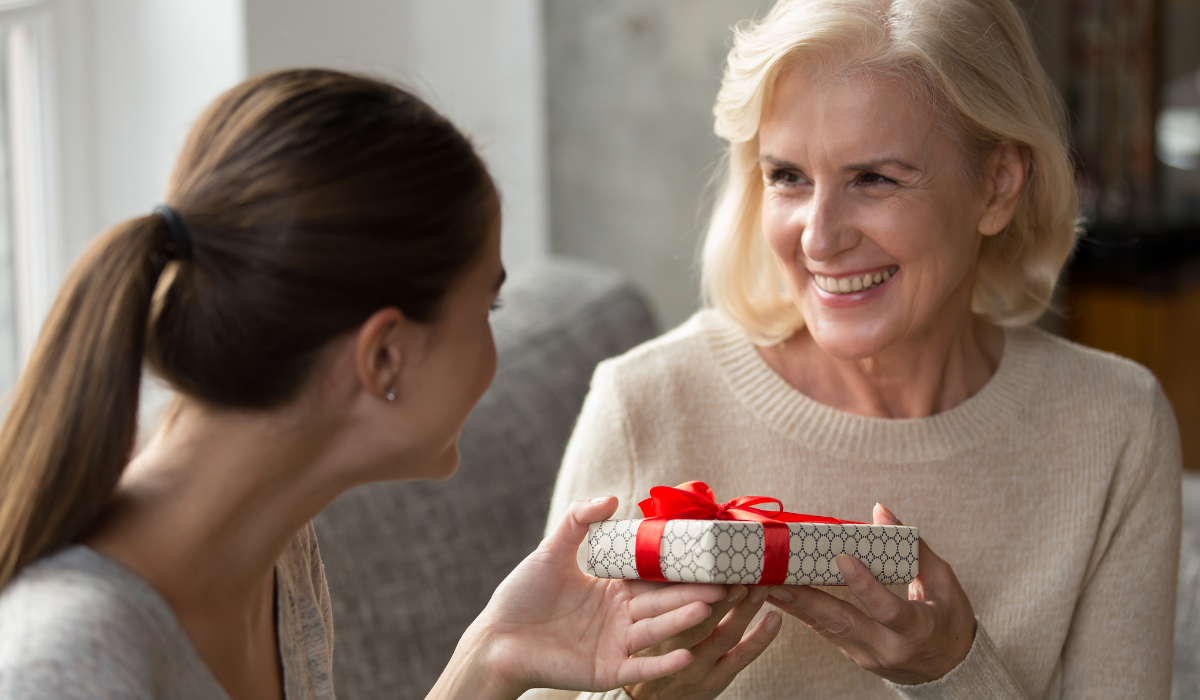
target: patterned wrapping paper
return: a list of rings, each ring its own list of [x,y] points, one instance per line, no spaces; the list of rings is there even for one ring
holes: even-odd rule
[[[805,585],[845,585],[834,558],[840,554],[851,554],[866,564],[879,581],[886,584],[909,583],[918,573],[918,528],[903,526],[809,523],[787,523],[790,533],[790,553],[785,583]],[[666,522],[660,546],[660,562],[664,578],[671,581],[731,584],[757,584],[762,577],[764,544],[763,527],[759,522],[679,519]],[[610,520],[589,525],[588,573],[601,578],[638,579],[635,549],[639,520]]]

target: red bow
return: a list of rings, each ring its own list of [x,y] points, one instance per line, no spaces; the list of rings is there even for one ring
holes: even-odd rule
[[[640,502],[639,506],[646,518],[638,528],[635,556],[639,577],[645,580],[666,581],[662,573],[660,559],[661,536],[667,522],[674,519],[753,521],[763,523],[765,540],[763,575],[758,583],[765,585],[780,585],[787,578],[790,532],[785,522],[802,522],[836,524],[862,524],[832,518],[784,512],[780,499],[758,496],[739,497],[725,503],[717,503],[713,492],[708,485],[700,481],[690,481],[675,487],[655,486],[650,491],[651,497]],[[754,506],[772,502],[778,510],[768,511]]]
[[[838,524],[860,524],[833,518],[784,512],[781,500],[775,498],[759,496],[748,496],[736,498],[728,502],[718,504],[710,487],[702,481],[689,481],[677,487],[656,486],[650,489],[650,498],[640,501],[639,506],[646,518],[655,518],[705,520],[727,520],[769,522],[804,522]],[[770,512],[754,507],[766,503],[776,504],[777,511]]]

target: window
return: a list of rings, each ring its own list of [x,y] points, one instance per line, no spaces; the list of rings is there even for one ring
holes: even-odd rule
[[[34,344],[52,295],[49,267],[54,242],[51,162],[53,128],[48,104],[50,77],[46,59],[52,25],[45,2],[0,2],[0,392],[8,391]]]

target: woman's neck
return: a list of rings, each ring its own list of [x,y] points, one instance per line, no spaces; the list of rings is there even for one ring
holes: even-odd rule
[[[213,411],[184,400],[124,472],[112,505],[99,528],[85,542],[94,549],[128,566],[157,590],[168,603],[211,671],[232,698],[282,698],[283,694],[275,605],[275,564],[299,529],[345,488],[323,474],[338,474],[329,466],[332,445],[339,444],[337,426],[296,409],[257,413]]]
[[[886,418],[920,418],[946,411],[960,404],[982,389],[998,368],[1004,345],[1003,331],[986,320],[967,311],[952,323],[939,324],[925,333],[905,339],[868,358],[840,359],[825,352],[804,328],[781,344],[760,349],[760,354],[771,368],[793,387],[820,403],[857,415]]]
[[[212,411],[191,402],[183,402],[125,471],[104,524],[86,541],[90,546],[130,566],[176,606],[189,607],[219,600],[234,605],[260,598],[261,589],[272,581],[273,565],[296,532],[341,491],[335,483],[322,484],[320,464],[334,432],[282,412],[256,414]]]

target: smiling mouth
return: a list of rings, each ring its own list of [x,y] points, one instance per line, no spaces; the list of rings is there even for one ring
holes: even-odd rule
[[[850,294],[868,290],[887,282],[898,270],[898,266],[894,265],[882,271],[838,278],[828,277],[814,273],[812,274],[814,282],[820,289],[832,294]]]

